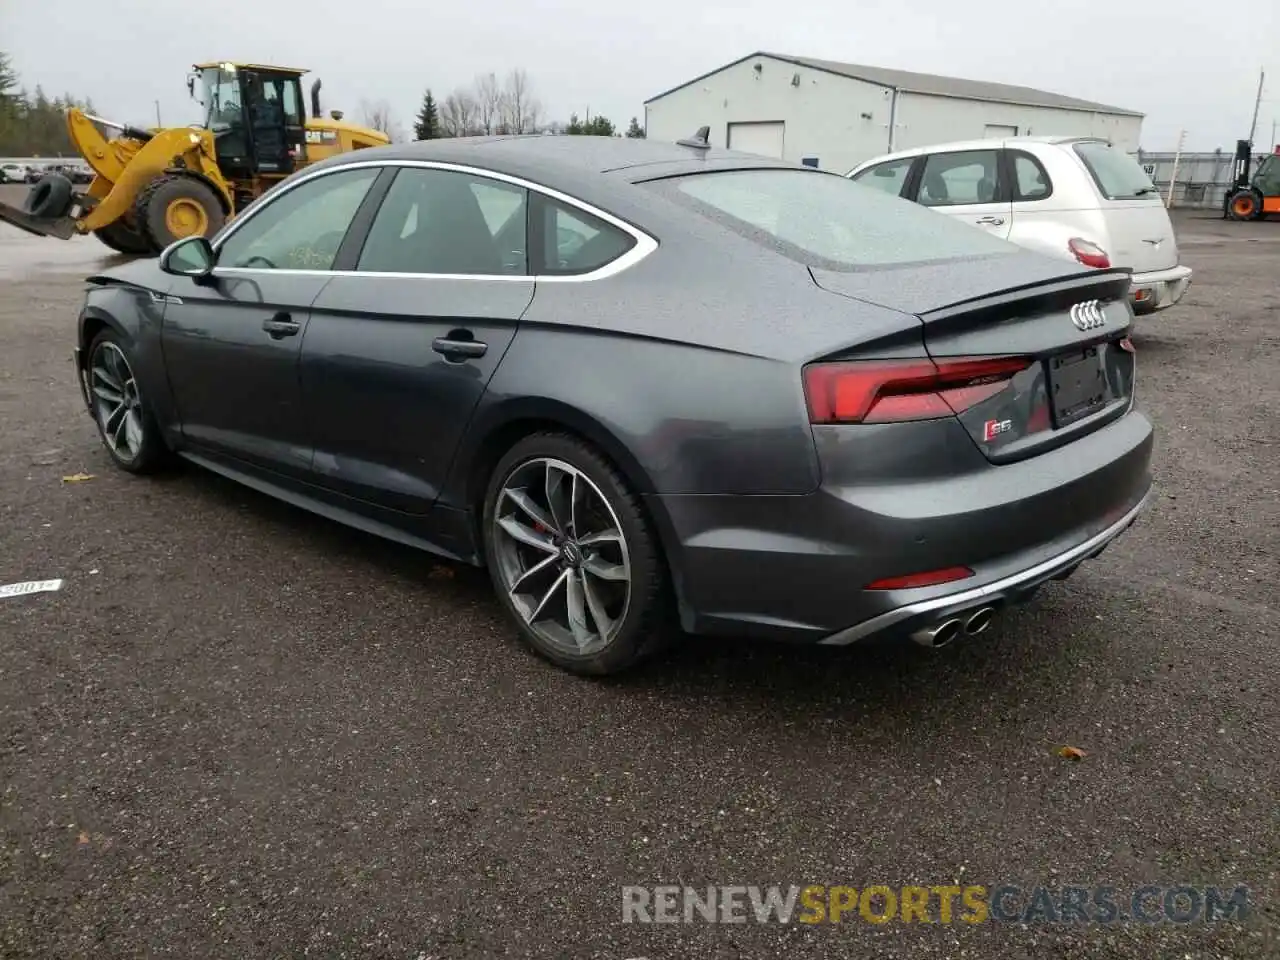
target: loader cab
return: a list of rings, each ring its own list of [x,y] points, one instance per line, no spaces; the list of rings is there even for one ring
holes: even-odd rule
[[[227,177],[234,179],[257,177],[276,178],[286,176],[305,160],[306,119],[303,104],[300,70],[245,64],[220,63],[197,65],[189,86],[194,96],[198,85],[205,112],[205,125],[214,135],[218,165]]]

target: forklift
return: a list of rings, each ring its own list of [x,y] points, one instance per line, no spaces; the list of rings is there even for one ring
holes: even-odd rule
[[[1238,221],[1265,219],[1270,214],[1280,213],[1280,146],[1276,146],[1273,153],[1261,157],[1252,172],[1254,158],[1251,141],[1239,140],[1237,146],[1233,168],[1233,179],[1224,196],[1223,217]]]

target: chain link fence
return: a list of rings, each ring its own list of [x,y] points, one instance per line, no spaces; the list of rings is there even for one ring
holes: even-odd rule
[[[1172,206],[1196,209],[1221,209],[1232,179],[1234,152],[1220,149],[1209,153],[1186,153],[1138,151],[1134,156],[1160,191],[1160,195],[1168,202],[1170,198],[1170,184],[1173,180]]]

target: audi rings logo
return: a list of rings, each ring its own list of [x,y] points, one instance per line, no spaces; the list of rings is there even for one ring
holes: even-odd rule
[[[1105,313],[1098,300],[1092,300],[1079,303],[1071,307],[1070,312],[1071,321],[1079,330],[1084,331],[1094,330],[1105,326],[1107,321]]]

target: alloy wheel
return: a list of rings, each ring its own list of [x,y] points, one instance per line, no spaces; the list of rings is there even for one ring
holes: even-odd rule
[[[138,457],[143,441],[143,425],[141,400],[134,375],[122,350],[114,343],[107,341],[101,343],[91,363],[90,388],[93,399],[94,413],[104,441],[114,455],[122,461],[130,464]]]
[[[493,544],[498,573],[513,606],[539,640],[555,650],[573,656],[590,656],[609,646],[621,627],[630,605],[632,585],[630,554],[618,516],[602,491],[585,473],[563,460],[543,457],[526,461],[511,471],[499,492],[493,512]]]

